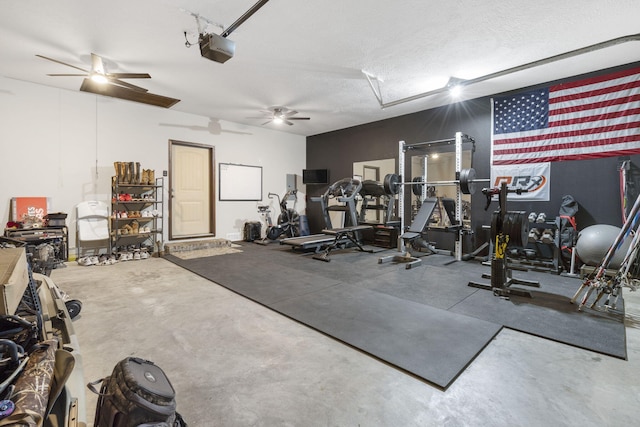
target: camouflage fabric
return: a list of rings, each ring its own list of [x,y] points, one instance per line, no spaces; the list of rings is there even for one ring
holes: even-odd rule
[[[15,405],[15,411],[8,417],[0,420],[0,426],[25,427],[35,427],[42,426],[46,412],[49,397],[51,381],[53,377],[55,361],[55,354],[58,344],[57,339],[51,339],[40,343],[35,346],[23,371],[15,382],[15,389],[11,398]]]

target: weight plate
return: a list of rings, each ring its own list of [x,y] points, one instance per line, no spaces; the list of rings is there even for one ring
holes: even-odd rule
[[[413,194],[417,196],[421,196],[422,194],[422,190],[423,186],[422,183],[424,182],[422,177],[414,177],[412,181],[414,184],[411,185]]]
[[[508,233],[510,237],[510,244],[514,246],[524,247],[528,241],[528,220],[525,220],[525,211],[507,211],[508,219],[508,223],[505,227],[505,233]]]
[[[384,179],[383,183],[383,187],[386,194],[390,195],[394,195],[398,193],[399,189],[399,185],[400,180],[399,175],[395,174],[387,174]]]
[[[474,168],[470,168],[468,169],[462,169],[460,173],[460,180],[459,178],[460,189],[463,194],[475,194],[476,188],[475,181],[476,177],[476,173]]]
[[[491,240],[495,245],[495,240],[498,233],[498,229],[500,228],[499,220],[500,222],[500,212],[501,211],[497,210],[492,213],[491,228]]]

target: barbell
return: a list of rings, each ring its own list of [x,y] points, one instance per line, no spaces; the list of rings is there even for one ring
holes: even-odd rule
[[[463,194],[474,194],[476,190],[475,182],[490,182],[490,179],[477,179],[475,171],[472,167],[468,169],[462,169],[459,174],[459,179],[448,181],[423,181],[423,177],[416,177],[410,182],[402,182],[400,176],[396,174],[387,174],[384,179],[383,184],[384,189],[387,194],[392,195],[397,194],[401,185],[412,185],[412,192],[416,195],[421,195],[422,185],[433,186],[459,185],[460,189]]]

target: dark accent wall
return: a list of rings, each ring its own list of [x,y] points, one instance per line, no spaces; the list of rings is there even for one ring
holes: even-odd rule
[[[474,138],[476,142],[476,150],[473,157],[473,165],[478,178],[490,178],[491,116],[490,97],[484,97],[350,128],[307,137],[307,169],[329,168],[330,182],[352,176],[352,162],[393,158],[398,159],[398,141],[404,140],[407,144],[452,138],[460,131]],[[621,215],[618,166],[621,158],[613,157],[594,160],[556,162],[551,163],[550,202],[509,202],[508,209],[530,212],[544,212],[550,217],[557,216],[563,195],[571,195],[579,202],[580,210],[576,217],[579,229],[595,224],[621,225]],[[475,233],[476,246],[485,240],[481,225],[490,223],[491,212],[497,208],[497,202],[492,203],[488,211],[484,211],[486,198],[478,191],[472,198],[472,228]],[[319,203],[307,202],[307,214],[311,232],[319,232],[324,226]],[[564,80],[571,81],[588,76],[605,74],[618,69],[640,66],[640,62]],[[307,186],[308,196],[320,195],[327,189],[326,185]],[[633,165],[640,165],[640,155],[630,157]],[[550,82],[536,87],[546,86],[560,82]],[[512,91],[517,93],[532,87]],[[411,171],[408,163],[404,170]],[[420,149],[420,154],[429,153]],[[407,153],[407,163],[411,153]]]

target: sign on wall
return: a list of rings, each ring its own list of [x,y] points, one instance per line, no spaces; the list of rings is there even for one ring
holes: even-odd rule
[[[508,199],[516,201],[550,201],[550,163],[537,163],[492,166],[491,171],[491,186],[499,188],[504,181],[509,188],[525,190],[527,191],[519,195],[514,193],[508,194]]]

